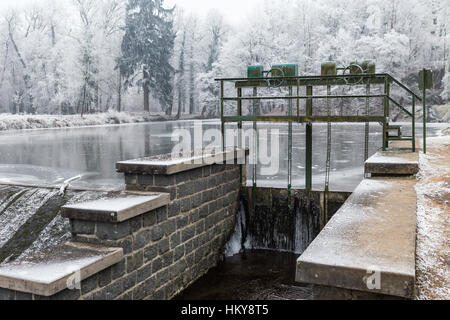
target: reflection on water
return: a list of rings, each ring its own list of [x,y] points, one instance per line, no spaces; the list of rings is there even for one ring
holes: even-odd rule
[[[81,174],[83,178],[71,184],[78,187],[122,187],[123,181],[122,175],[115,172],[115,163],[118,161],[162,154],[171,152],[175,143],[171,139],[171,133],[177,129],[189,129],[193,137],[194,121],[180,121],[178,122],[161,122],[113,126],[4,132],[0,134],[0,183],[12,183],[42,185],[58,185],[64,180]],[[364,124],[333,124],[332,168],[331,189],[342,191],[353,190],[363,177],[364,134]],[[315,124],[313,128],[313,183],[315,189],[323,189],[324,169],[326,153],[326,124]],[[258,175],[258,185],[264,186],[287,187],[287,125],[277,124],[260,124],[258,128],[276,128],[280,130],[280,149],[279,156],[280,170],[278,174],[269,177]],[[304,188],[305,144],[305,126],[294,124],[293,167],[293,188]],[[372,155],[381,145],[381,131],[379,125],[371,125],[370,152]],[[219,121],[203,121],[203,130],[220,127]],[[207,140],[204,145],[210,145]],[[245,128],[251,128],[250,124]]]

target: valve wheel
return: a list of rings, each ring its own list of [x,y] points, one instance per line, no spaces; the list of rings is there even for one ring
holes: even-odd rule
[[[285,75],[283,70],[280,68],[273,68],[265,74],[267,78],[273,77],[271,78],[282,78],[278,80],[270,79],[268,79],[266,80],[268,88],[276,88],[281,87],[285,82],[285,78],[284,80]],[[274,71],[277,71],[281,73],[281,76],[277,75],[274,76]]]
[[[364,70],[363,69],[360,65],[356,64],[351,64],[343,69],[342,75],[346,76],[347,70],[350,76],[352,68],[357,68],[360,70],[361,74],[364,74]],[[360,79],[354,78],[350,78],[344,77],[344,81],[345,81],[347,85],[357,85],[362,83],[363,81],[363,77],[359,78]]]

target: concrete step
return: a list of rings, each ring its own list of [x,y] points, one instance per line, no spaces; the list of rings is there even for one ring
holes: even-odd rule
[[[419,172],[419,155],[417,152],[413,153],[410,151],[393,149],[386,152],[380,151],[368,159],[365,164],[365,173],[374,176],[391,176],[414,175]]]
[[[323,286],[371,293],[377,295],[385,295],[412,298],[414,293],[415,277],[416,206],[415,181],[411,179],[391,178],[365,179],[298,260],[297,264],[296,281]]]
[[[212,149],[203,150],[202,154],[193,153],[189,155],[180,155],[174,158],[171,154],[119,162],[116,165],[117,172],[129,174],[137,173],[140,174],[149,174],[170,175],[207,166],[213,164],[241,164],[245,163],[245,159],[248,154],[248,150],[244,149],[226,148],[225,151],[219,151]]]
[[[27,258],[23,261],[19,260],[12,263],[0,266],[0,288],[48,297],[52,296],[70,287],[79,284],[80,282],[121,261],[123,257],[123,248],[111,248],[99,246],[69,242],[65,244]]]
[[[125,192],[120,195],[100,200],[86,202],[62,207],[62,216],[66,218],[89,221],[108,222],[116,223],[125,221],[169,204],[170,200],[170,195],[165,193],[135,193]]]

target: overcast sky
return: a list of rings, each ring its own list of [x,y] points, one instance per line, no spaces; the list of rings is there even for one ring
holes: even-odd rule
[[[263,0],[166,0],[167,5],[168,4],[174,3],[186,9],[187,12],[193,11],[203,15],[211,9],[216,9],[220,12],[232,23],[238,23],[245,15],[252,8],[259,2]],[[10,6],[22,6],[31,2],[38,2],[43,0],[0,0],[0,10]]]
[[[262,0],[170,0],[183,7],[188,11],[195,11],[201,14],[205,14],[208,10],[212,9],[216,9],[220,12],[224,14],[230,21],[235,23],[244,18],[246,13],[250,11],[256,4]]]

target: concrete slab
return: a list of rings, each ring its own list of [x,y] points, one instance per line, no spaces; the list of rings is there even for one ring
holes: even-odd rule
[[[84,280],[97,273],[121,261],[123,257],[123,248],[110,248],[99,246],[69,242],[63,245],[30,257],[22,261],[16,261],[13,263],[0,266],[0,288],[44,296],[51,296],[68,288],[68,286],[76,284],[75,282]]]
[[[410,151],[396,149],[398,150],[382,151],[378,152],[366,161],[365,166],[365,173],[375,176],[390,176],[413,175],[417,174],[420,170],[419,165],[419,156],[418,152],[413,153]]]
[[[142,193],[138,194],[128,193],[124,193],[117,196],[110,198],[71,205],[63,206],[62,209],[62,216],[66,218],[89,221],[108,222],[116,223],[125,221],[169,204],[170,202],[170,195],[165,193],[149,194]]]
[[[238,159],[238,164],[244,164],[246,155],[248,154],[248,151],[243,149],[227,148],[224,153],[223,151],[217,152],[214,150],[205,150],[199,154],[194,153],[189,156],[180,155],[179,157],[172,157],[172,155],[165,155],[154,157],[118,162],[116,165],[117,172],[132,174],[134,173],[143,174],[149,174],[172,175],[177,173],[195,169],[214,164],[235,164]]]
[[[297,264],[296,281],[300,282],[395,296],[411,298],[414,292],[415,274],[416,209],[417,200],[414,187],[416,182],[412,179],[390,178],[364,180],[338,212],[334,216],[319,235],[298,260]],[[375,289],[370,285],[374,279],[380,281],[380,287],[375,280]]]

